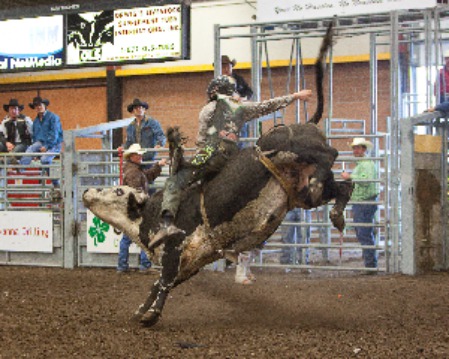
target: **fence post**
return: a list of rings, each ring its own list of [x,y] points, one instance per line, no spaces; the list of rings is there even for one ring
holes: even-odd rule
[[[62,154],[63,168],[63,182],[62,193],[64,206],[63,219],[63,262],[64,268],[73,269],[77,264],[77,227],[76,214],[77,200],[76,183],[73,177],[75,174],[76,167],[75,140],[73,131],[64,131],[64,139],[65,147]]]

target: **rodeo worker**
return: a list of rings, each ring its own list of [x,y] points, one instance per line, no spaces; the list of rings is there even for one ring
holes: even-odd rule
[[[131,145],[123,154],[125,160],[124,169],[124,177],[123,184],[141,190],[145,193],[148,194],[149,189],[148,184],[158,177],[161,173],[161,169],[166,163],[166,158],[160,160],[149,169],[142,168],[142,163],[144,151],[138,143]],[[130,238],[125,233],[120,242],[119,248],[117,272],[120,273],[126,273],[129,269],[129,248],[132,242]],[[151,267],[151,263],[144,251],[141,251],[139,269],[141,273],[147,272]]]
[[[180,204],[182,191],[196,181],[211,178],[221,170],[229,158],[238,153],[238,135],[242,127],[246,122],[288,106],[296,100],[308,100],[313,93],[309,90],[305,90],[285,96],[275,98],[260,102],[242,102],[236,91],[234,79],[227,76],[219,76],[211,81],[207,89],[208,102],[201,111],[199,117],[199,131],[197,139],[198,150],[191,162],[190,166],[186,166],[176,173],[170,176],[165,185],[161,213],[161,227],[149,244],[150,251],[162,243],[175,242],[181,244],[185,237],[185,233],[174,225],[176,215]],[[161,279],[163,286],[171,287],[177,274],[177,270],[170,272],[166,279],[163,274]],[[179,257],[180,251],[174,249],[172,254]],[[173,266],[179,262],[179,258],[174,258]]]
[[[251,100],[253,93],[252,89],[248,84],[243,77],[234,72],[233,70],[237,63],[236,59],[230,60],[228,55],[221,55],[221,69],[222,75],[225,75],[231,77],[235,80],[236,87],[236,91],[240,97],[243,101],[247,100]],[[246,122],[242,127],[240,134],[240,138],[241,137],[245,138],[249,136],[249,126]],[[245,143],[239,145],[240,148],[245,148]]]
[[[373,180],[377,178],[377,173],[374,161],[367,159],[358,161],[352,173],[342,172],[341,177],[346,180],[350,179],[355,180]],[[354,188],[351,198],[353,202],[370,201],[375,201],[378,195],[378,190],[376,182],[356,182]],[[377,210],[377,204],[354,203],[352,206],[353,220],[356,223],[373,223],[374,217]],[[373,147],[372,143],[364,138],[354,138],[351,145],[354,157],[363,158],[367,157],[367,151]],[[374,231],[373,227],[355,227],[357,238],[361,245],[375,246],[375,242]],[[377,257],[375,249],[363,249],[363,255],[364,263],[366,268],[377,268]],[[369,271],[365,274],[377,274],[377,271]]]

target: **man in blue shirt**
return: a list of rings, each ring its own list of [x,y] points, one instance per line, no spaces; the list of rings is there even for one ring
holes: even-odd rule
[[[144,114],[149,107],[148,103],[135,98],[127,107],[128,112],[133,113],[134,119],[126,129],[126,138],[125,149],[127,149],[133,144],[138,143],[141,147],[146,149],[151,148],[159,148],[164,146],[166,142],[166,137],[158,121]],[[156,152],[146,151],[143,155],[143,162],[151,161],[156,157]]]
[[[40,157],[42,165],[47,165],[51,164],[56,152],[60,154],[63,140],[63,134],[62,127],[59,116],[47,110],[49,104],[49,100],[39,97],[35,97],[29,107],[37,111],[37,115],[33,122],[32,131],[33,129],[32,145],[28,147],[26,153],[52,153],[47,155],[43,155]],[[20,165],[29,165],[32,160],[32,156],[24,156],[20,161]],[[52,180],[53,184],[58,187],[59,183],[57,180]]]

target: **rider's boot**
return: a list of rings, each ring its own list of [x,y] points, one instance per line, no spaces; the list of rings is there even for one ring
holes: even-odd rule
[[[174,225],[174,216],[169,211],[165,211],[162,215],[162,219],[159,230],[150,241],[148,245],[149,250],[153,251],[157,247],[171,238],[176,236],[180,234],[185,234],[185,232],[179,228]]]

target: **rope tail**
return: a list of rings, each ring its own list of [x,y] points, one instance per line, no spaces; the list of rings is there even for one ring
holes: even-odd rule
[[[317,102],[317,107],[316,111],[313,116],[307,123],[311,123],[318,124],[322,117],[324,108],[323,80],[324,76],[324,66],[326,59],[327,53],[332,44],[333,32],[332,28],[333,26],[332,22],[330,22],[325,35],[322,41],[319,52],[318,56],[315,63],[316,80]]]

